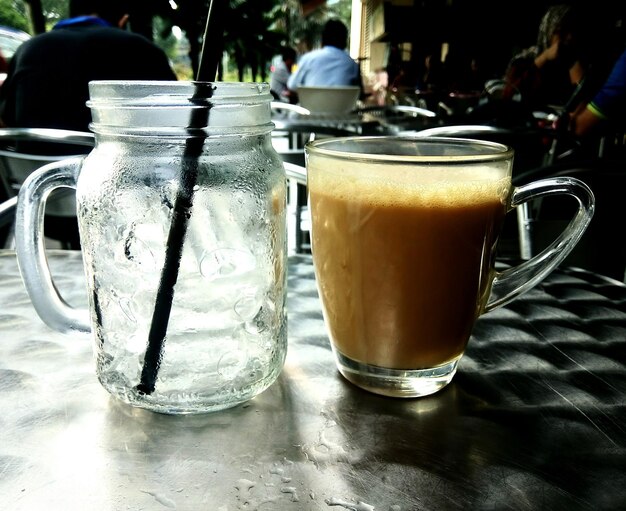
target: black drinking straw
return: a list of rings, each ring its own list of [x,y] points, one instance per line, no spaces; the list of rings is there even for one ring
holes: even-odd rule
[[[188,135],[182,160],[181,181],[174,205],[171,223],[166,246],[165,260],[161,275],[156,298],[140,382],[137,387],[138,392],[150,395],[154,390],[162,358],[162,351],[166,336],[179,269],[188,222],[193,204],[193,196],[198,174],[198,160],[202,152],[206,134],[201,130],[208,126],[209,112],[211,105],[210,99],[213,89],[210,84],[206,83],[215,79],[223,48],[223,30],[224,16],[228,0],[210,0],[207,20],[194,92],[190,102],[200,108],[193,108],[187,130]]]

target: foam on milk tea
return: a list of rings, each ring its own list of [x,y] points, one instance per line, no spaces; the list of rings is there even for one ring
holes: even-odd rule
[[[507,208],[511,182],[505,164],[500,170],[477,165],[412,166],[367,163],[367,176],[364,162],[332,159],[319,156],[309,162],[308,182],[312,215],[312,250],[321,298],[334,349],[353,360],[382,367],[398,369],[415,369],[439,366],[459,358],[464,351],[474,323],[489,296],[496,243]]]

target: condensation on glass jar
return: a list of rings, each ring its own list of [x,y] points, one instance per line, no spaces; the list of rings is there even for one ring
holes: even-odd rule
[[[286,315],[286,184],[283,164],[271,144],[270,93],[266,84],[169,82],[101,82],[90,82],[90,101],[96,145],[84,162],[77,181],[78,219],[90,300],[98,379],[108,391],[129,404],[167,413],[196,413],[226,408],[248,400],[268,387],[282,370],[287,348]],[[149,362],[146,351],[154,324],[164,319],[154,309],[161,290],[167,251],[176,243],[169,239],[175,205],[185,184],[191,188],[190,208],[185,217],[185,235],[164,338],[155,363],[152,388],[146,391],[140,382]],[[200,142],[200,156],[190,155],[189,144]]]

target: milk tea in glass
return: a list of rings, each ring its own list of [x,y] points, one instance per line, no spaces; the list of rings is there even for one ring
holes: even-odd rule
[[[503,145],[479,141],[382,137],[353,137],[340,139],[323,139],[306,145],[308,184],[312,223],[312,250],[317,282],[327,328],[339,371],[350,381],[374,393],[404,397],[414,397],[431,394],[450,382],[464,353],[476,319],[484,312],[505,303],[534,285],[562,259],[562,250],[555,246],[546,265],[533,260],[519,286],[519,270],[501,274],[494,271],[496,246],[505,216],[512,207],[514,189],[511,184],[513,150]],[[542,193],[557,193],[557,184],[543,183]],[[586,194],[588,189],[578,181],[572,193]],[[587,224],[583,221],[577,228],[584,230]],[[568,238],[571,248],[577,239]]]

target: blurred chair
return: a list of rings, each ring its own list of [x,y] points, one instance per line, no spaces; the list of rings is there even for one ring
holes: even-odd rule
[[[306,186],[305,160],[304,147],[307,141],[317,138],[353,136],[359,133],[356,129],[343,124],[343,119],[318,118],[293,108],[298,105],[289,105],[288,110],[292,115],[273,117],[272,121],[276,127],[272,133],[272,143],[275,149],[285,164],[286,169],[301,169],[300,179],[288,179],[288,246],[290,253],[310,253],[310,243],[308,213],[308,196]],[[271,107],[277,112],[282,105],[278,105]]]
[[[342,117],[336,118],[316,117],[307,109],[300,106],[277,102],[271,102],[272,114],[272,121],[275,127],[272,133],[272,139],[274,147],[279,153],[285,153],[292,152],[296,154],[301,151],[307,141],[313,136],[330,136],[334,137],[354,135],[358,133],[357,125],[360,124],[354,119],[349,119]]]
[[[374,131],[378,131],[381,134],[395,134],[410,130],[422,130],[431,127],[439,122],[439,117],[437,113],[429,109],[408,105],[374,105],[356,109],[354,113],[360,116],[364,124],[370,123],[373,125],[378,125]]]
[[[291,114],[304,115],[310,115],[311,113],[309,110],[299,105],[284,102],[276,101],[272,101],[270,104],[272,114],[287,115]]]
[[[520,92],[510,84],[503,80],[488,80],[476,104],[466,110],[464,114],[465,122],[469,124],[478,124],[495,126],[505,128],[517,128],[521,127],[532,128],[537,126],[532,107],[524,101]]]
[[[305,156],[303,147],[292,149],[287,148],[275,143],[275,149],[283,161],[287,175],[288,248],[290,253],[302,253],[307,251],[308,243],[306,232],[302,224],[302,212],[306,208],[307,200],[305,161]]]
[[[476,124],[469,125],[455,125],[439,126],[419,131],[402,132],[403,135],[417,137],[445,137],[484,140],[500,143],[513,148],[515,152],[513,164],[513,178],[526,172],[551,165],[558,161],[562,154],[568,154],[577,143],[575,139],[568,133],[550,128],[530,128],[526,127],[508,128],[496,126]],[[527,252],[520,235],[520,227],[527,215],[526,209],[522,206],[517,211],[517,215],[507,215],[502,231],[498,248],[498,257],[509,258],[514,258]]]
[[[402,134],[418,137],[443,137],[466,138],[491,141],[501,143],[512,147],[515,152],[513,175],[554,163],[559,157],[560,153],[555,152],[556,142],[559,142],[559,151],[564,153],[576,146],[577,142],[568,132],[564,132],[550,128],[529,128],[525,127],[509,128],[478,124],[471,124],[467,125],[455,125],[439,126],[415,132],[403,132]]]
[[[290,253],[310,253],[310,221],[307,204],[307,185],[306,170],[304,166],[288,162],[284,162],[285,169],[288,182],[287,212],[288,216],[288,249]]]
[[[289,124],[289,118],[305,118],[310,115],[310,111],[298,105],[276,101],[272,101],[270,105],[271,107],[272,119],[274,122],[275,128],[272,133],[272,139],[274,147],[278,150],[288,151],[297,148],[302,145],[300,138],[300,133],[288,129],[293,122]],[[286,127],[287,129],[281,129]]]
[[[306,253],[310,248],[310,242],[308,236],[310,229],[310,222],[306,205],[306,188],[307,182],[305,166],[287,162],[283,162],[288,183],[287,209],[288,213],[288,242],[291,253]],[[0,236],[3,232],[7,235],[14,222],[17,200],[17,195],[4,200],[0,200]],[[0,247],[5,246],[5,238],[0,238]]]
[[[559,163],[535,169],[514,177],[513,184],[517,186],[543,178],[565,176],[578,178],[583,181],[592,189],[596,199],[596,206],[594,216],[587,230],[572,252],[565,260],[563,264],[584,268],[620,281],[625,281],[626,260],[626,238],[622,228],[624,215],[623,204],[623,191],[626,187],[626,161],[622,160],[611,161],[604,159],[579,164]],[[564,228],[574,215],[577,205],[572,197],[551,197],[537,200],[522,211],[518,218],[520,223],[520,246],[523,258],[532,257],[548,246]]]
[[[293,149],[275,148],[283,161],[287,176],[288,183],[287,192],[288,234],[288,248],[290,253],[310,253],[310,223],[308,213],[308,195],[306,179],[305,156],[303,144],[300,148]],[[306,132],[307,140],[313,140],[318,137],[317,133]],[[329,136],[327,132],[321,134],[322,137]]]
[[[362,89],[358,86],[299,86],[297,90],[299,105],[309,110],[312,115],[344,115],[355,109]]]
[[[94,138],[92,133],[42,128],[0,128],[0,181],[2,198],[10,199],[16,197],[22,184],[28,175],[45,164],[71,157],[83,155],[90,151],[94,144]],[[69,189],[54,191],[46,201],[46,208],[44,233],[46,237],[57,241],[65,248],[79,248],[74,191]],[[0,243],[5,246],[10,235],[6,225]]]
[[[17,206],[17,197],[5,198],[0,196],[0,248],[5,247],[6,241],[11,234],[12,227],[14,222],[16,206]]]

